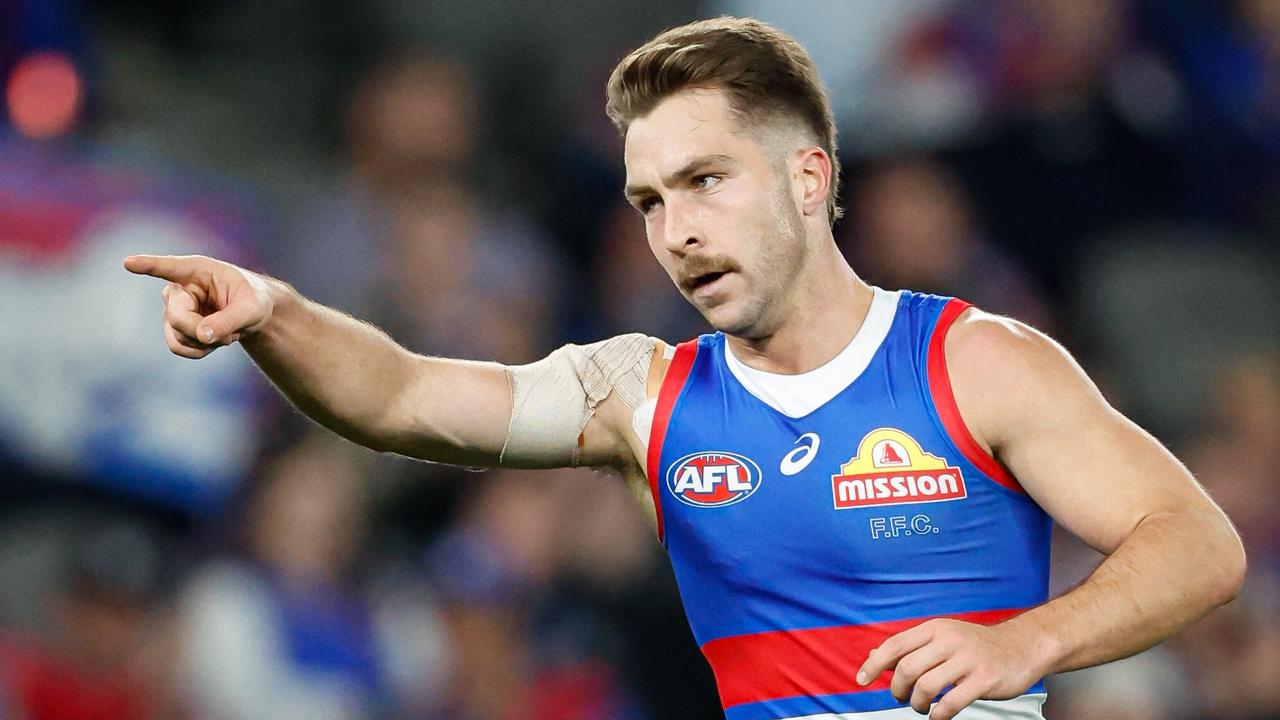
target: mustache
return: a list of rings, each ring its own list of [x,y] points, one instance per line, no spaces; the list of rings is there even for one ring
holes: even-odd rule
[[[686,290],[692,290],[698,279],[710,274],[741,271],[741,266],[734,260],[726,256],[695,255],[686,257],[683,261],[678,271],[677,277],[679,285]]]

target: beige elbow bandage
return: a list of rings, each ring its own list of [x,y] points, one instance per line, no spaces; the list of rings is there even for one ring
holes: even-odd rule
[[[503,465],[576,465],[578,461],[579,438],[597,405],[613,392],[632,412],[646,400],[646,381],[656,339],[638,333],[618,336],[588,345],[565,345],[538,362],[508,368],[512,392],[512,410],[508,433],[499,461]]]

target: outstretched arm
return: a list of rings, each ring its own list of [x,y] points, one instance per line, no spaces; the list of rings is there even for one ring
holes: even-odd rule
[[[504,369],[498,364],[426,357],[411,353],[374,326],[309,300],[284,283],[272,279],[272,321],[240,340],[246,352],[287,398],[302,411],[335,432],[372,449],[436,461],[481,466],[495,465],[504,443],[510,416],[510,389]]]
[[[340,435],[374,449],[440,462],[480,466],[502,464],[529,467],[568,464],[546,456],[503,455],[512,419],[512,387],[508,368],[498,364],[419,356],[404,349],[375,327],[307,299],[286,283],[202,255],[177,257],[137,255],[124,261],[129,271],[165,279],[164,335],[172,353],[198,360],[223,345],[238,342],[281,392],[303,412]],[[582,431],[582,447],[574,456],[582,464],[608,462],[622,454],[623,443],[610,424],[593,417]]]
[[[1017,696],[1042,676],[1116,660],[1153,646],[1234,596],[1243,581],[1245,561],[1241,542],[1228,520],[1179,462],[1160,443],[1110,406],[1065,350],[1041,334],[1013,321],[970,310],[956,322],[946,340],[947,365],[958,406],[974,437],[1011,470],[1026,490],[1057,522],[1108,557],[1087,580],[1073,590],[998,625],[987,627],[950,620],[932,620],[892,637],[871,653],[859,676],[868,680],[893,667],[892,692],[927,713],[932,699],[945,688],[954,684],[933,709],[931,720],[947,720],[978,698],[1003,699]]]

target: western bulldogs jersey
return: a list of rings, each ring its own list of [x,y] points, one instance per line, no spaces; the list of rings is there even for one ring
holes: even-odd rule
[[[727,720],[776,720],[782,718],[920,718],[911,708],[891,697],[889,670],[864,688],[854,680],[869,651],[890,636],[930,618],[945,617],[986,624],[998,622],[1047,599],[1051,520],[999,463],[981,449],[963,424],[951,391],[942,350],[947,328],[968,305],[957,299],[876,289],[868,316],[851,344],[828,364],[802,375],[775,375],[747,367],[733,356],[722,333],[706,335],[677,347],[661,387],[649,440],[647,470],[662,540],[669,553],[693,633],[713,670]],[[1040,718],[1045,688],[1040,680],[1020,699],[974,702],[959,718]]]

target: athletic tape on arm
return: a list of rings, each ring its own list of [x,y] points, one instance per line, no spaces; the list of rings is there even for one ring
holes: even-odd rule
[[[499,459],[499,464],[577,465],[580,435],[598,404],[612,392],[632,411],[646,400],[646,381],[656,339],[636,332],[585,345],[565,345],[538,362],[507,368],[512,390],[512,411],[507,439]]]

